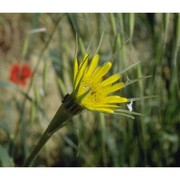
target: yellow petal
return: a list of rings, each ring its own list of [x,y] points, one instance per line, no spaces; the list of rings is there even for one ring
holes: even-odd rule
[[[92,111],[96,111],[110,113],[114,113],[114,110],[110,108],[106,108],[96,107],[98,108],[92,107],[88,107],[87,109]]]
[[[88,54],[85,54],[83,58],[83,60],[80,64],[79,67],[80,70],[81,66],[85,63],[84,62],[88,60]]]
[[[122,89],[120,88],[124,87],[124,83],[122,82],[116,84],[115,85],[106,87],[103,89],[103,93],[107,93],[108,94],[116,91]]]
[[[89,54],[88,56],[87,52],[84,56],[83,61],[87,59],[88,59]]]
[[[97,66],[97,65],[99,61],[99,55],[95,55],[92,60],[88,71],[86,75],[86,76],[90,76],[93,72]]]
[[[103,102],[106,103],[121,103],[129,101],[125,98],[118,96],[109,96],[105,98]]]
[[[77,77],[78,69],[78,60],[76,58],[74,61],[74,75],[73,78],[75,82],[76,75]]]
[[[108,63],[104,64],[98,72],[97,71],[95,75],[95,72],[94,75],[93,80],[96,82],[100,79],[106,74],[107,74],[107,73],[110,69],[112,65],[112,63],[110,62],[106,62]]]
[[[99,74],[102,68],[100,65],[99,67],[97,67],[90,78],[91,78],[90,81],[92,81],[96,78],[97,74]]]
[[[100,112],[113,113],[115,113],[113,112],[115,111],[110,108],[96,108],[95,110]]]
[[[81,64],[79,68],[79,70],[76,76],[75,81],[75,88],[76,88],[85,71],[88,61],[87,57],[85,60],[84,58],[84,60]]]
[[[98,76],[100,77],[98,78],[102,78],[106,73],[107,75],[107,73],[110,69],[112,65],[112,63],[110,62],[108,62],[104,65],[103,66]]]
[[[102,86],[106,86],[113,83],[119,79],[120,79],[121,75],[120,77],[120,74],[115,74],[113,75],[107,79],[102,82],[101,84]]]
[[[96,108],[110,108],[114,110],[114,109],[118,109],[119,107],[119,106],[111,104],[101,104],[93,106]]]

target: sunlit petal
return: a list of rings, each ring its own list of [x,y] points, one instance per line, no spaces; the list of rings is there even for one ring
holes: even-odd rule
[[[79,68],[79,70],[76,76],[75,81],[75,87],[76,89],[77,85],[82,77],[86,68],[88,61],[88,59],[85,59],[83,62],[83,64],[82,62]]]
[[[79,60],[75,59],[74,64],[74,75],[73,78],[75,82],[76,75],[77,77],[78,69],[78,61]]]
[[[107,96],[104,100],[103,102],[106,103],[121,103],[129,101],[127,99],[127,98],[122,97],[118,96]]]
[[[112,65],[112,63],[111,62],[107,62],[105,65],[104,64],[98,73],[96,73],[96,75],[92,78],[96,81],[97,81],[102,78],[106,73],[107,75],[107,73],[110,69]]]
[[[124,83],[123,82],[119,82],[121,83],[118,83],[112,86],[106,87],[105,87],[103,91],[105,91],[103,93],[109,94],[113,92],[117,91],[124,87]]]
[[[92,60],[88,71],[86,75],[86,76],[90,76],[95,69],[99,61],[99,55],[95,55]]]
[[[115,74],[105,80],[101,83],[102,86],[106,86],[115,82],[119,79],[120,79],[120,75],[119,74]]]

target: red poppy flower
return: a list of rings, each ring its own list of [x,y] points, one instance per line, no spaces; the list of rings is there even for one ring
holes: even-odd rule
[[[27,79],[32,76],[32,70],[30,66],[26,64],[21,65],[17,63],[16,63],[12,65],[10,69],[10,78],[9,76],[10,81],[11,81],[19,85],[24,86],[27,84]]]

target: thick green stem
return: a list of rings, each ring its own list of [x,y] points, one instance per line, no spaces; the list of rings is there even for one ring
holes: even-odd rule
[[[37,144],[34,148],[31,153],[25,161],[23,166],[27,167],[31,165],[33,161],[40,151],[41,149],[52,135],[58,130],[64,126],[68,120],[69,120],[75,115],[79,113],[84,109],[76,103],[75,102],[72,95],[67,95],[66,99],[62,101],[64,102],[63,103],[59,108],[49,125],[45,131]]]
[[[59,129],[63,126],[65,122],[71,118],[73,116],[69,113],[68,113],[64,106],[64,104],[62,104],[59,108],[46,130],[43,134],[36,146],[35,146],[33,150],[29,156],[26,160],[24,164],[24,166],[30,166],[35,157],[36,157],[41,149],[52,135]]]
[[[51,136],[52,135],[48,136],[48,133],[44,133],[41,138],[37,144],[34,148],[33,150],[26,160],[23,166],[26,167],[32,166],[31,165],[32,163],[35,158],[38,154],[41,149],[45,144]]]

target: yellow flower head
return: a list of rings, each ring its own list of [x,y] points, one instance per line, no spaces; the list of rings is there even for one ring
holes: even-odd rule
[[[115,110],[119,108],[118,104],[121,103],[127,102],[128,100],[127,98],[121,97],[118,95],[113,95],[111,94],[119,90],[124,87],[124,83],[122,82],[117,82],[120,78],[120,74],[115,74],[106,79],[104,79],[104,77],[108,72],[113,64],[110,62],[108,62],[101,66],[98,66],[99,59],[99,55],[95,55],[92,60],[90,64],[88,64],[88,54],[85,54],[83,61],[78,65],[78,61],[79,60],[75,59],[74,64],[74,87],[72,95],[73,95],[76,102],[77,103],[84,108],[85,108],[92,111],[97,111],[110,113],[114,113]]]

